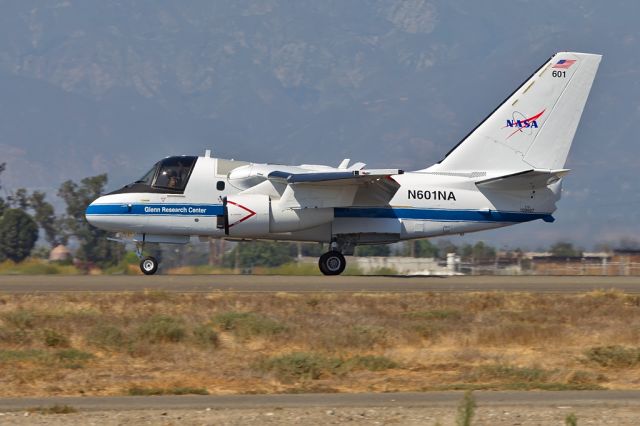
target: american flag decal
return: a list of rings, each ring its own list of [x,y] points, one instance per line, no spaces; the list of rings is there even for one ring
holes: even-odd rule
[[[572,60],[560,59],[556,64],[552,66],[552,68],[561,69],[567,69],[571,67],[576,61],[577,60]]]

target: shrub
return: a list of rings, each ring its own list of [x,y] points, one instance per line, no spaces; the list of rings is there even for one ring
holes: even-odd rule
[[[210,346],[217,347],[219,344],[219,337],[217,332],[207,325],[198,325],[193,331],[193,335],[196,342],[197,343],[204,346]]]
[[[54,353],[54,359],[64,362],[83,362],[93,358],[94,357],[92,354],[76,349],[71,348],[67,349],[60,350]]]
[[[594,347],[586,351],[585,354],[588,360],[596,363],[604,367],[622,368],[627,367],[634,367],[640,363],[640,348],[628,348],[620,346],[607,346],[603,347]]]
[[[20,329],[28,329],[33,328],[35,321],[36,317],[33,311],[24,309],[20,309],[5,313],[3,316],[4,321],[13,326]]]
[[[27,411],[31,413],[48,414],[65,414],[76,413],[78,410],[71,406],[65,404],[65,405],[56,404],[49,407],[38,407],[28,408]]]
[[[272,336],[286,330],[285,326],[277,321],[259,314],[250,312],[227,312],[218,315],[214,318],[214,322],[223,330],[228,331],[232,331],[238,338],[248,338],[256,336]]]
[[[498,364],[496,365],[487,365],[479,367],[475,372],[476,379],[480,379],[489,380],[493,379],[502,381],[521,382],[529,383],[546,381],[552,372],[535,367],[520,367]]]
[[[203,388],[185,387],[163,388],[154,388],[132,387],[127,390],[128,395],[133,396],[146,396],[169,395],[209,395],[209,392]]]
[[[53,347],[69,347],[69,339],[65,336],[52,329],[43,329],[43,339],[46,346]]]
[[[316,354],[310,353],[295,352],[290,354],[269,358],[262,361],[255,366],[259,370],[274,373],[280,380],[297,379],[309,379],[314,380],[320,378],[323,372],[331,372],[337,368],[342,364],[339,359],[329,358]]]
[[[461,319],[463,315],[460,311],[451,309],[445,309],[441,310],[436,310],[422,311],[408,312],[403,314],[410,319],[421,320],[457,320]]]
[[[98,325],[91,329],[87,337],[88,343],[100,348],[113,350],[122,349],[126,343],[126,338],[122,331],[117,327],[109,325]]]
[[[186,335],[185,329],[181,320],[169,316],[161,315],[157,315],[152,317],[141,325],[138,330],[138,333],[141,338],[152,343],[179,342],[183,340]]]
[[[381,371],[389,369],[398,368],[399,366],[397,363],[384,356],[364,355],[366,356],[356,356],[347,360],[344,364],[343,369],[348,371],[351,370],[362,369],[372,371]]]
[[[0,343],[4,342],[10,344],[22,344],[28,343],[32,340],[30,336],[26,331],[22,329],[16,330],[10,330],[4,327],[0,327]]]

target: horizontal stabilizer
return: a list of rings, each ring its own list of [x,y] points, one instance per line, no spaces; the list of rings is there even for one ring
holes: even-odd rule
[[[504,175],[476,182],[476,186],[481,189],[506,190],[526,190],[530,189],[543,188],[558,181],[571,170],[567,169],[549,170],[534,169]]]

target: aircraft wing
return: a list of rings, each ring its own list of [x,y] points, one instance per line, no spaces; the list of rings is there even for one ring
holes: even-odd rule
[[[328,185],[335,183],[342,185],[357,185],[376,180],[380,178],[405,173],[401,170],[397,169],[371,169],[367,170],[331,171],[326,171],[298,173],[293,173],[281,171],[273,171],[268,174],[267,178],[272,181],[279,183],[294,184],[317,184]]]
[[[356,170],[333,172],[290,173],[277,171],[269,172],[268,179],[274,183],[287,184],[279,202],[280,207],[293,209],[343,207],[353,206],[357,193],[360,198],[390,199],[400,186],[390,177],[393,175],[402,174],[403,170],[393,169],[373,169],[369,170]]]
[[[491,178],[476,182],[476,186],[480,189],[505,190],[515,190],[543,188],[551,184],[556,182],[570,171],[569,169],[546,170],[540,169],[533,169]]]

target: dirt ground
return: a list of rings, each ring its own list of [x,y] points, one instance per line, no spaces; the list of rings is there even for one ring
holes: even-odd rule
[[[380,407],[364,408],[338,408],[332,409],[308,408],[289,408],[268,410],[246,409],[167,410],[152,410],[109,412],[92,412],[68,414],[52,414],[48,415],[20,412],[0,413],[0,424],[61,426],[66,425],[114,425],[137,424],[170,425],[243,425],[249,424],[278,425],[358,424],[367,425],[397,424],[402,425],[456,425],[456,409],[443,407],[433,408]],[[637,407],[616,406],[580,407],[543,407],[505,406],[500,408],[492,407],[479,407],[473,419],[473,424],[499,426],[528,425],[564,425],[568,415],[575,414],[579,424],[631,426],[637,425],[640,419],[640,413]]]

